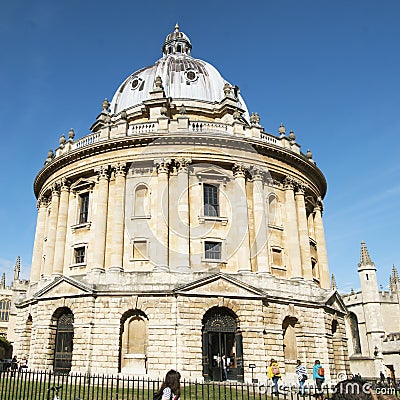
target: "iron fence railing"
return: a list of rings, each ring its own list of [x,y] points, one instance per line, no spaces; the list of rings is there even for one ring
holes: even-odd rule
[[[153,394],[158,391],[162,381],[142,377],[78,374],[59,375],[52,372],[21,370],[20,372],[14,371],[6,371],[0,372],[0,400],[115,400],[153,400]],[[241,383],[232,381],[216,382],[202,382],[182,380],[181,385],[181,400],[270,400],[275,399],[298,400],[308,400],[318,398],[317,388],[311,383],[306,387],[304,396],[299,393],[298,385],[286,385],[282,383],[279,386],[279,394],[272,395],[272,387],[270,383]],[[371,380],[371,385],[378,394],[392,394],[399,398],[400,394],[398,387]],[[333,399],[334,387],[326,384],[323,388],[323,395],[325,399]]]

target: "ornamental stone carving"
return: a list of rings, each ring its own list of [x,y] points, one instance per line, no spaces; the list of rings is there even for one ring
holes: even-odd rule
[[[154,160],[154,164],[155,164],[158,175],[163,173],[168,174],[172,161],[171,159],[156,159],[158,160]]]

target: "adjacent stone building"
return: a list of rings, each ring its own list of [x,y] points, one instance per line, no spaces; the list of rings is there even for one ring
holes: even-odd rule
[[[3,273],[0,284],[0,336],[4,337],[12,346],[15,340],[15,330],[17,310],[16,309],[15,304],[22,295],[23,297],[30,283],[26,280],[21,280],[20,275],[21,267],[20,258],[18,255],[14,268],[13,280],[11,281],[11,285],[6,285],[6,275]],[[0,358],[11,358],[12,347],[8,350],[7,350],[0,346]]]
[[[389,291],[379,290],[376,272],[376,268],[370,257],[365,243],[363,242],[361,248],[361,254],[358,269],[361,286],[360,291],[342,295],[345,304],[348,310],[347,323],[347,335],[350,341],[349,345],[350,365],[352,373],[358,373],[366,377],[379,377],[381,372],[393,379],[400,374],[400,282],[397,270],[394,265],[389,281]]]
[[[220,358],[225,354],[230,364],[229,379],[242,381],[251,379],[249,364],[255,364],[254,376],[264,380],[267,361],[276,357],[287,375],[293,374],[297,358],[301,358],[310,369],[317,357],[325,365],[327,377],[349,370],[345,324],[346,309],[340,297],[330,286],[322,213],[327,182],[308,151],[302,154],[294,133],[281,125],[276,135],[265,132],[257,113],[249,114],[238,87],[227,82],[213,66],[190,55],[192,46],[188,37],[176,27],[164,40],[162,57],[153,65],[136,71],[120,85],[110,104],[106,99],[89,135],[77,140],[73,130],[62,136],[55,152],[51,150],[34,183],[38,212],[29,291],[18,303],[16,354],[29,354],[30,367],[69,371],[136,374],[161,377],[170,367],[177,368],[185,378],[222,379]]]

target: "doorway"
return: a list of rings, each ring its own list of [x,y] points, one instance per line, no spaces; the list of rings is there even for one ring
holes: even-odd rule
[[[54,361],[54,372],[60,374],[68,374],[71,369],[72,360],[73,340],[73,315],[70,311],[66,311],[62,314],[61,314],[57,321],[55,344]]]
[[[242,336],[237,326],[237,318],[232,311],[224,307],[214,307],[207,312],[203,318],[203,375],[205,380],[213,381],[234,380],[243,382],[243,361]]]

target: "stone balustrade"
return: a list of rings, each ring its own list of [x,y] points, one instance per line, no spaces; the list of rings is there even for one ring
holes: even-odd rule
[[[121,137],[121,133],[119,129],[114,130],[105,124],[99,131],[88,135],[76,141],[69,141],[69,146],[63,145],[59,146],[55,153],[55,158],[74,150],[89,146],[104,140],[112,139],[115,137]],[[272,145],[286,148],[298,154],[300,153],[300,147],[297,143],[291,144],[286,136],[277,137],[271,134],[264,132],[262,127],[247,126],[243,126],[243,133],[245,137]],[[231,135],[238,135],[235,130],[234,124],[229,124],[217,122],[203,121],[199,120],[193,121],[188,120],[187,130],[192,133],[215,133]],[[159,131],[159,122],[146,122],[142,123],[131,124],[124,135],[129,136],[139,136],[147,134],[156,133]],[[166,133],[182,133],[182,132],[175,120],[170,120]]]

